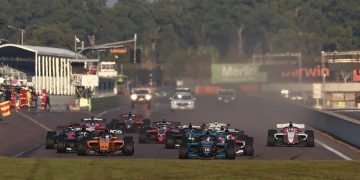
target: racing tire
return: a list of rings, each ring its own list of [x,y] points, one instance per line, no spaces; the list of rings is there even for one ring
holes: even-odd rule
[[[188,159],[188,150],[187,143],[182,143],[180,144],[179,153],[179,159]]]
[[[60,137],[58,140],[57,147],[57,153],[66,153],[66,139],[64,137]]]
[[[147,134],[145,129],[140,129],[139,134],[139,144],[143,144],[146,143],[147,138]]]
[[[254,142],[253,137],[249,137],[245,139],[244,155],[247,156],[253,156],[254,153],[253,140]]]
[[[308,136],[306,141],[306,145],[309,147],[314,147],[315,143],[314,142],[314,132],[311,130],[305,130],[305,134],[309,135]]]
[[[134,155],[134,144],[133,137],[124,137],[124,151],[123,151],[125,156],[130,156]]]
[[[268,131],[267,146],[275,146],[275,135],[277,132],[277,130],[271,129],[269,130]]]
[[[225,142],[228,144],[226,146],[225,154],[225,158],[228,159],[234,160],[236,157],[236,145],[235,141],[231,140]]]
[[[173,138],[173,136],[172,138],[170,134],[170,137],[167,137],[165,143],[165,148],[168,149],[175,149],[175,142]]]
[[[77,154],[80,156],[84,156],[88,155],[88,150],[86,145],[86,141],[84,140],[82,141],[80,141],[78,145],[78,149]]]
[[[46,140],[45,147],[47,149],[53,149],[56,142],[56,132],[54,131],[48,131],[46,136]]]
[[[151,124],[151,120],[149,119],[144,119],[143,122],[143,127],[145,128],[149,128]]]

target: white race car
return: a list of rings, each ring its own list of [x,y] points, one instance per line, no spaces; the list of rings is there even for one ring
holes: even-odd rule
[[[307,130],[303,131],[300,129],[305,129],[305,125],[303,124],[296,124],[291,122],[289,123],[277,124],[277,128],[282,130],[278,131],[273,129],[268,130],[268,136],[267,145],[270,146],[282,145],[287,146],[303,146],[314,147],[314,132],[311,130]]]

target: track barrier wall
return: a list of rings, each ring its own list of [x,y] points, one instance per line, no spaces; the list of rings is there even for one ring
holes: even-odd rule
[[[112,109],[118,107],[128,101],[126,97],[124,96],[106,96],[108,97],[104,97],[92,98],[90,103],[90,107],[89,111],[93,112],[94,111],[102,110],[107,109]]]

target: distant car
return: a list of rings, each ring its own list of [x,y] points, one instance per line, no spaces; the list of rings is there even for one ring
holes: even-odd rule
[[[81,156],[88,155],[119,155],[132,156],[134,153],[134,144],[133,137],[124,137],[123,139],[119,139],[114,133],[106,132],[102,132],[97,136],[89,140],[82,141],[78,146],[78,155],[83,155]]]
[[[224,103],[234,102],[236,99],[236,90],[234,89],[221,89],[218,91],[218,95],[217,97],[220,102],[226,102]]]
[[[150,90],[145,88],[134,88],[131,95],[130,94],[131,104],[131,108],[135,108],[135,104],[146,104],[148,109],[152,108],[151,107],[151,103],[152,97]]]
[[[191,93],[189,94],[194,95],[193,91],[189,88],[187,87],[178,87],[176,88],[174,93],[176,94],[177,93]]]
[[[213,158],[234,159],[236,158],[236,146],[235,141],[231,140],[228,140],[224,142],[218,142],[217,137],[208,133],[206,133],[206,134],[199,137],[198,136],[198,141],[192,142],[184,142],[180,145],[179,154],[179,159],[198,158],[203,158],[208,159]]]
[[[140,129],[149,128],[151,124],[151,120],[149,119],[143,118],[143,116],[135,114],[129,114],[121,114],[120,119],[113,119],[110,123],[106,125],[106,129],[123,130],[121,131],[128,132],[138,132]]]
[[[165,143],[168,136],[170,136],[173,134],[179,134],[179,130],[178,127],[180,124],[180,122],[168,121],[164,121],[166,120],[159,122],[152,122],[153,126],[150,128],[140,130],[139,135],[139,143]]]
[[[314,147],[314,133],[312,130],[308,130],[302,131],[303,130],[300,130],[305,128],[305,124],[297,124],[290,122],[291,123],[277,124],[277,128],[282,130],[278,131],[274,129],[272,129],[268,130],[268,134],[267,145],[270,146],[276,146],[280,145],[287,146],[303,146]]]
[[[175,88],[169,87],[161,87],[157,88],[156,90],[154,90],[152,94],[157,97],[166,97],[170,96],[175,92]]]
[[[188,110],[194,110],[195,106],[195,102],[196,98],[195,98],[189,93],[181,92],[179,92],[170,98],[170,107],[172,111],[175,110],[183,109]]]

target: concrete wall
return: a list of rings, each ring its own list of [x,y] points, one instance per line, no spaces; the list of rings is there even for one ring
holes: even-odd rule
[[[309,118],[307,121],[308,124],[313,127],[320,130],[325,132],[341,140],[358,148],[360,148],[360,121],[341,115],[334,113],[330,112],[307,107],[303,106],[309,109],[318,113],[317,119]]]

